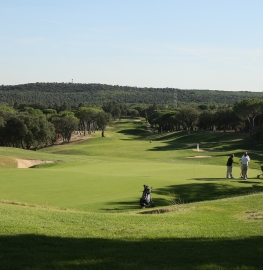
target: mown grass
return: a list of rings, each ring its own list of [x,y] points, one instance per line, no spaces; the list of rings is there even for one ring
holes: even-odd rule
[[[17,161],[15,159],[8,156],[0,156],[0,168],[16,168],[17,166]]]
[[[234,195],[241,195],[263,191],[263,185],[262,180],[255,177],[260,174],[259,165],[262,154],[258,151],[253,151],[250,155],[252,160],[249,173],[250,181],[243,181],[239,179],[231,180],[225,179],[226,170],[225,166],[228,156],[234,151],[237,156],[241,156],[244,150],[243,148],[236,149],[236,144],[242,140],[242,134],[226,134],[218,133],[216,142],[216,134],[207,132],[188,134],[184,132],[177,132],[163,135],[148,133],[145,123],[125,121],[127,122],[118,122],[106,132],[106,138],[101,138],[100,133],[94,133],[92,139],[80,142],[46,148],[39,151],[26,151],[19,149],[7,148],[0,148],[5,155],[33,158],[37,159],[52,160],[56,163],[35,166],[35,169],[1,169],[1,180],[2,188],[0,192],[1,199],[24,202],[41,205],[48,205],[95,212],[121,212],[138,208],[138,203],[144,183],[154,187],[153,197],[158,206],[169,206],[171,193],[187,202],[216,199]],[[235,165],[233,170],[236,177],[240,175],[240,165]],[[201,141],[200,146],[200,152],[196,152],[196,141]],[[197,155],[211,156],[207,158],[189,158]]]
[[[0,252],[1,269],[142,269],[262,269],[262,194],[255,194],[242,197],[183,205],[169,206],[171,212],[163,214],[151,214],[141,215],[135,212],[104,214],[23,206],[17,206],[4,203],[0,204],[1,220]]]
[[[262,203],[263,179],[255,177],[261,172],[262,153],[252,145],[249,149],[248,139],[239,134],[201,133],[188,134],[184,132],[159,135],[147,132],[145,123],[118,122],[106,132],[106,138],[102,138],[97,133],[89,140],[71,144],[47,148],[40,151],[25,151],[17,149],[0,148],[0,155],[12,157],[40,159],[59,161],[51,166],[41,165],[30,169],[0,168],[0,261],[1,269],[235,269],[262,269],[263,241],[263,214]],[[225,179],[225,162],[233,151],[238,157],[244,150],[248,150],[252,160],[249,173],[249,180],[233,179]],[[139,200],[144,183],[154,186],[153,197],[157,207],[144,210],[139,209]],[[198,159],[187,158],[196,155],[208,155],[213,157]],[[240,166],[236,165],[233,170],[237,178],[240,171]],[[204,152],[196,152],[196,142],[201,143],[200,147]]]

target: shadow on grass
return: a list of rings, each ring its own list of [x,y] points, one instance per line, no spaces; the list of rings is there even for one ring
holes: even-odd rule
[[[263,192],[263,182],[256,182],[257,184],[261,183],[261,186],[254,186],[255,182],[244,182],[249,185],[245,186],[247,187],[241,186],[237,186],[229,185],[225,183],[211,183],[207,182],[205,183],[190,184],[178,185],[173,185],[162,188],[155,189],[154,193],[162,195],[166,195],[171,198],[180,198],[186,203],[202,201],[206,201],[230,197],[235,196],[247,195],[252,193]],[[165,206],[164,204],[165,202],[167,206],[167,201],[162,200],[160,206]],[[212,178],[210,178],[205,181],[216,181]],[[204,181],[206,179],[195,179]],[[221,180],[217,178],[216,180]]]
[[[167,186],[162,188],[155,188],[151,195],[156,207],[163,207],[171,205],[171,201],[178,200],[182,201],[184,203],[189,203],[203,201],[213,200],[232,197],[235,196],[242,196],[255,193],[263,192],[263,181],[247,180],[236,181],[244,184],[245,182],[246,186],[235,186],[227,184],[225,181],[229,181],[231,179],[213,178],[195,178],[195,180],[210,181],[221,181],[219,182],[194,183],[188,184]],[[139,197],[132,201],[114,202],[109,202],[107,208],[100,209],[100,211],[112,212],[117,211],[117,212],[135,210],[141,208],[139,203],[140,197]],[[165,198],[160,198],[160,196],[165,196]],[[225,182],[221,183],[222,179]],[[231,180],[232,182],[237,180]]]
[[[249,185],[245,186],[247,187],[241,186],[237,186],[229,185],[225,183],[220,183],[216,182],[212,183],[204,183],[177,185],[173,185],[158,189],[155,189],[155,193],[160,194],[169,194],[172,196],[183,199],[183,201],[187,203],[192,202],[211,200],[219,199],[224,198],[236,196],[246,195],[254,193],[263,192],[263,183],[261,182],[254,182],[256,181],[249,182],[241,181]],[[257,185],[255,187],[255,183],[259,184],[260,183],[262,184],[261,186]],[[203,179],[195,179],[198,180],[205,180]]]
[[[120,211],[125,212],[133,210],[141,210],[140,202],[140,198],[138,197],[136,200],[132,201],[114,202],[110,202],[106,204],[110,207],[100,209],[98,210],[102,211],[111,212],[117,211],[118,212]],[[157,206],[166,206],[169,204],[168,201],[162,198],[154,198],[154,196],[153,195],[152,200],[156,205]],[[113,206],[111,207],[109,206]],[[151,206],[150,208],[152,208]]]
[[[223,178],[194,178],[190,180],[205,181],[229,181],[238,183],[247,184],[257,183],[258,184],[263,184],[262,178],[261,182],[259,179],[257,182],[253,182],[258,178],[253,179],[255,178],[250,178],[246,180],[245,180],[241,178],[234,178],[230,180],[231,179]]]
[[[253,141],[251,137],[247,137],[240,133],[232,133],[201,131],[193,131],[189,134],[185,131],[179,131],[168,133],[151,133],[147,131],[145,126],[142,125],[135,128],[125,129],[118,132],[130,137],[121,140],[137,140],[152,141],[151,148],[146,151],[152,152],[160,152],[193,149],[198,142],[200,145],[200,149],[205,149],[202,155],[207,155],[215,153],[215,156],[219,158],[223,156],[227,158],[226,152],[235,153],[236,157],[241,157],[244,153],[242,150],[237,152],[237,149],[243,149],[250,152],[254,164],[250,168],[260,169],[260,166],[263,162],[263,158],[262,151],[259,151],[258,147]],[[162,146],[161,144],[155,145],[155,141],[163,142]],[[187,163],[193,163],[194,161],[188,160]],[[224,153],[220,154],[223,150]]]
[[[32,269],[44,270],[49,269],[95,269],[106,270],[113,269],[117,270],[152,269],[178,270],[209,269],[247,269],[262,269],[262,248],[263,236],[240,239],[187,238],[189,239],[179,238],[143,239],[133,241],[131,240],[116,240],[92,238],[68,238],[52,237],[41,235],[17,235],[15,236],[0,236],[0,258],[1,270],[13,270],[17,269],[21,270]]]
[[[131,135],[135,136],[136,134],[136,137],[140,137],[143,134],[148,134],[147,130],[144,128],[140,129],[136,128],[132,128],[128,129],[124,129],[120,131],[116,132],[119,133],[126,135]]]

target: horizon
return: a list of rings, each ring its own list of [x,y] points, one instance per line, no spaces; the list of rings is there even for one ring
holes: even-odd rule
[[[252,92],[254,93],[259,92],[263,92],[263,91],[251,91],[243,90],[237,91],[214,89],[186,89],[171,87],[141,87],[125,85],[116,85],[104,83],[84,83],[72,82],[68,81],[70,82],[35,82],[16,84],[11,85],[9,84],[3,84],[0,86],[16,86],[30,84],[97,84],[113,86],[125,87],[134,88],[138,88],[142,89],[145,88],[162,89],[166,89],[181,90],[185,91],[185,90],[204,91],[213,91],[232,92]]]
[[[259,0],[244,1],[240,0],[227,1],[193,0],[182,1],[178,0],[135,0],[131,1],[109,0],[70,0],[42,1],[26,0],[22,3],[18,0],[0,1],[2,31],[0,37],[0,55],[1,59],[0,72],[0,85],[14,85],[50,81],[69,82],[74,78],[74,83],[118,85],[143,88],[172,88],[186,90],[237,91],[262,92],[263,88],[262,74],[263,68],[263,38],[261,34],[263,2]]]

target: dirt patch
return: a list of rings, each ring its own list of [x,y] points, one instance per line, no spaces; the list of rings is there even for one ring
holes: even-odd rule
[[[24,159],[17,158],[16,161],[17,159],[17,168],[29,168],[36,165],[41,164],[49,163],[53,163],[53,161],[40,160]]]
[[[91,134],[87,134],[84,136],[85,135],[75,134],[73,135],[72,135],[69,143],[73,143],[86,140],[90,139],[92,137]],[[68,142],[63,142],[62,138],[61,138],[57,139],[57,140],[54,145],[59,145],[68,144]]]
[[[138,213],[140,214],[161,214],[173,212],[184,211],[188,211],[193,209],[195,208],[187,206],[181,205],[179,205],[175,207],[165,208],[158,209],[158,208],[146,210],[141,212]]]
[[[246,212],[246,218],[252,220],[250,219],[255,220],[263,220],[263,211],[258,211],[260,212]]]
[[[174,210],[168,209],[153,209],[155,210],[151,210],[140,212],[140,214],[161,214],[171,212],[175,211]]]

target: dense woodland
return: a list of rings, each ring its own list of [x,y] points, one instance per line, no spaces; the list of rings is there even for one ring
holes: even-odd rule
[[[248,98],[256,98],[263,99],[263,92],[228,91],[210,90],[202,90],[190,89],[186,90],[173,88],[144,88],[124,86],[115,85],[97,84],[55,83],[28,83],[30,84],[12,85],[4,85],[0,86],[0,105],[9,105],[13,106],[15,103],[22,104],[38,103],[43,104],[49,107],[60,106],[63,104],[69,104],[74,107],[79,106],[79,104],[83,104],[97,106],[102,106],[103,102],[114,101],[120,103],[139,105],[161,104],[170,107],[176,106],[181,107],[188,105],[197,105],[204,104],[216,107],[220,107],[234,104]]]
[[[185,90],[169,88],[142,88],[125,86],[97,84],[49,83],[34,83],[30,84],[0,87],[0,146],[20,147],[26,149],[37,149],[54,144],[59,138],[64,142],[70,142],[73,131],[84,135],[100,130],[103,138],[107,125],[112,121],[126,117],[139,117],[151,125],[153,131],[160,133],[184,130],[190,131],[194,130],[243,132],[249,134],[254,141],[261,144],[263,140],[263,92],[234,92],[203,90]]]

